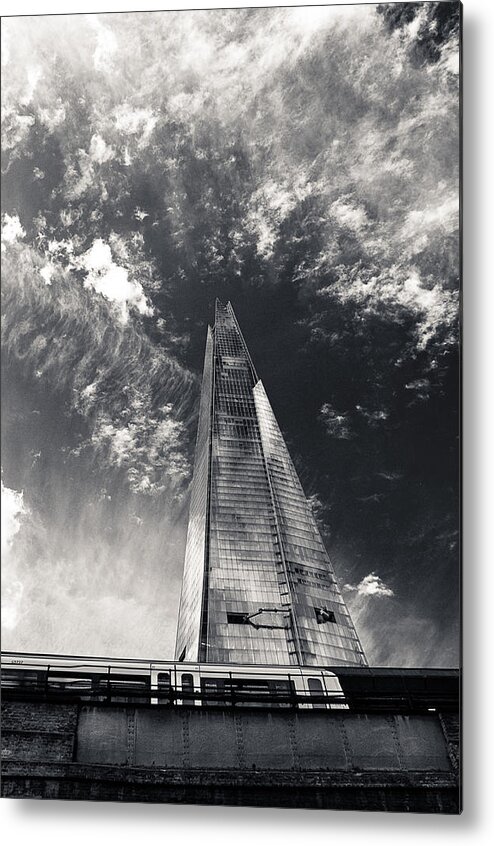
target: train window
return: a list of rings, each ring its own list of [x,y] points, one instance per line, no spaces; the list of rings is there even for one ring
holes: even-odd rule
[[[201,687],[204,705],[219,704],[233,704],[238,707],[290,707],[294,690],[292,680],[282,679],[236,678],[201,678]]]
[[[125,674],[121,673],[115,674],[111,673],[110,680],[112,687],[116,690],[127,690],[134,692],[134,691],[147,690],[149,686],[149,678],[144,675]]]
[[[149,695],[150,681],[149,676],[138,674],[121,672],[119,673],[111,673],[109,678],[111,697],[113,701],[121,702],[138,703],[146,700]]]
[[[242,698],[242,694],[245,694],[247,699],[254,698],[258,695],[265,696],[269,694],[271,684],[269,680],[251,679],[233,679],[230,684],[231,689],[240,694],[240,698]]]
[[[194,693],[194,679],[192,673],[185,673],[181,675],[181,681],[182,693]],[[182,702],[186,705],[191,705],[195,704],[195,699],[188,697],[183,697]]]
[[[11,669],[7,668],[2,670],[2,686],[11,687],[9,686],[21,687],[25,686],[35,688],[43,683],[45,679],[45,671]]]
[[[270,690],[274,691],[275,694],[283,698],[286,696],[294,693],[294,686],[292,680],[277,679],[270,682]]]
[[[291,700],[291,696],[293,693],[293,684],[291,680],[283,679],[233,679],[231,683],[236,703],[247,705],[250,707],[289,707]]]
[[[324,693],[322,684],[321,679],[317,678],[309,678],[307,679],[310,696],[316,698],[314,697],[322,698]],[[315,708],[325,708],[325,704],[321,702],[312,706]]]
[[[48,676],[48,686],[51,691],[64,691],[72,693],[84,693],[101,695],[103,689],[106,685],[106,676],[90,673],[86,674],[78,671],[72,672],[69,670],[50,670]]]
[[[201,689],[203,697],[203,704],[208,705],[225,704],[227,700],[225,697],[225,679],[217,678],[201,678]]]
[[[320,624],[327,623],[327,622],[336,623],[336,618],[334,612],[324,607],[315,607],[314,609],[317,622]]]
[[[91,700],[104,701],[111,693],[120,691],[127,688],[129,684],[125,677],[120,675],[109,677],[107,673],[91,673],[75,667],[73,671],[69,668],[51,669],[46,674],[46,686],[49,691],[64,693]],[[146,686],[146,681],[143,676],[134,677],[130,683],[133,692],[138,688],[139,690]]]
[[[182,691],[188,692],[193,691],[194,687],[194,682],[193,675],[189,673],[184,673],[181,677]]]
[[[171,676],[170,672],[158,672],[152,684],[152,688],[153,692],[151,701],[155,704],[170,704],[172,700],[172,691]],[[154,692],[157,688],[157,697]]]
[[[227,619],[228,623],[233,624],[248,624],[249,622],[247,614],[243,613],[231,612],[227,612]]]
[[[159,690],[169,690],[171,686],[170,672],[159,672],[157,675],[157,685]]]

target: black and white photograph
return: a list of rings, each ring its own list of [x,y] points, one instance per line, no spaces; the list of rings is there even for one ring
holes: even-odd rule
[[[461,813],[460,696],[461,640],[461,219],[461,107],[462,5],[458,2],[395,3],[20,15],[2,16],[2,794],[4,798],[291,809],[376,812],[456,816]]]

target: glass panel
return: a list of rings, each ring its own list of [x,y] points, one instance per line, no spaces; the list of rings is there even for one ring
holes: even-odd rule
[[[205,563],[207,536],[208,496],[210,449],[212,368],[213,338],[211,329],[208,327],[196,447],[184,569],[175,654],[182,661],[186,654],[197,661],[199,653],[202,605],[204,589]]]
[[[264,453],[269,474],[290,594],[301,661],[303,665],[334,664],[366,664],[363,651],[336,582],[335,575],[312,512],[308,503],[262,384],[259,380],[253,391],[260,428]]]
[[[157,685],[159,690],[170,690],[171,686],[170,673],[166,672],[161,672],[157,674]]]

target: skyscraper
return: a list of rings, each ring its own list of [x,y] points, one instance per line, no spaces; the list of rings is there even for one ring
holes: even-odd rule
[[[254,367],[231,304],[224,305],[217,301],[214,328],[208,327],[183,580],[176,645],[176,660],[234,663],[324,665],[366,665],[365,656],[335,578],[333,568],[264,389]]]

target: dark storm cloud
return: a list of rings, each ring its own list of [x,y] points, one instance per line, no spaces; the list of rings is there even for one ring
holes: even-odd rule
[[[153,641],[169,654],[186,522],[181,498],[190,474],[199,374],[207,324],[216,296],[231,299],[307,490],[324,516],[323,530],[342,582],[356,587],[347,593],[371,661],[440,663],[454,660],[456,604],[458,181],[456,4],[407,4],[406,16],[388,16],[371,6],[108,15],[7,20],[4,26],[4,216],[6,297],[4,402],[10,400],[5,429],[4,482],[15,493],[24,490],[22,521],[9,551],[14,583],[32,585],[16,595],[19,619],[31,620],[35,592],[34,549],[44,563],[43,578],[53,585],[59,605],[79,620],[86,601],[98,615],[101,594],[121,602],[145,557],[148,577],[163,586],[166,609],[141,586],[133,614],[137,634],[122,641],[135,654]],[[55,628],[40,634],[39,613],[23,644],[54,648]],[[81,625],[74,636],[64,630],[65,650],[85,651]],[[113,653],[120,651],[116,611],[107,641]],[[390,584],[394,596],[358,587]],[[434,634],[429,648],[422,648],[421,625]],[[120,587],[113,555],[127,574]],[[11,628],[12,646],[19,645],[19,625]],[[39,422],[19,427],[17,414]],[[60,538],[63,556],[47,540]],[[51,509],[42,506],[49,487]]]

